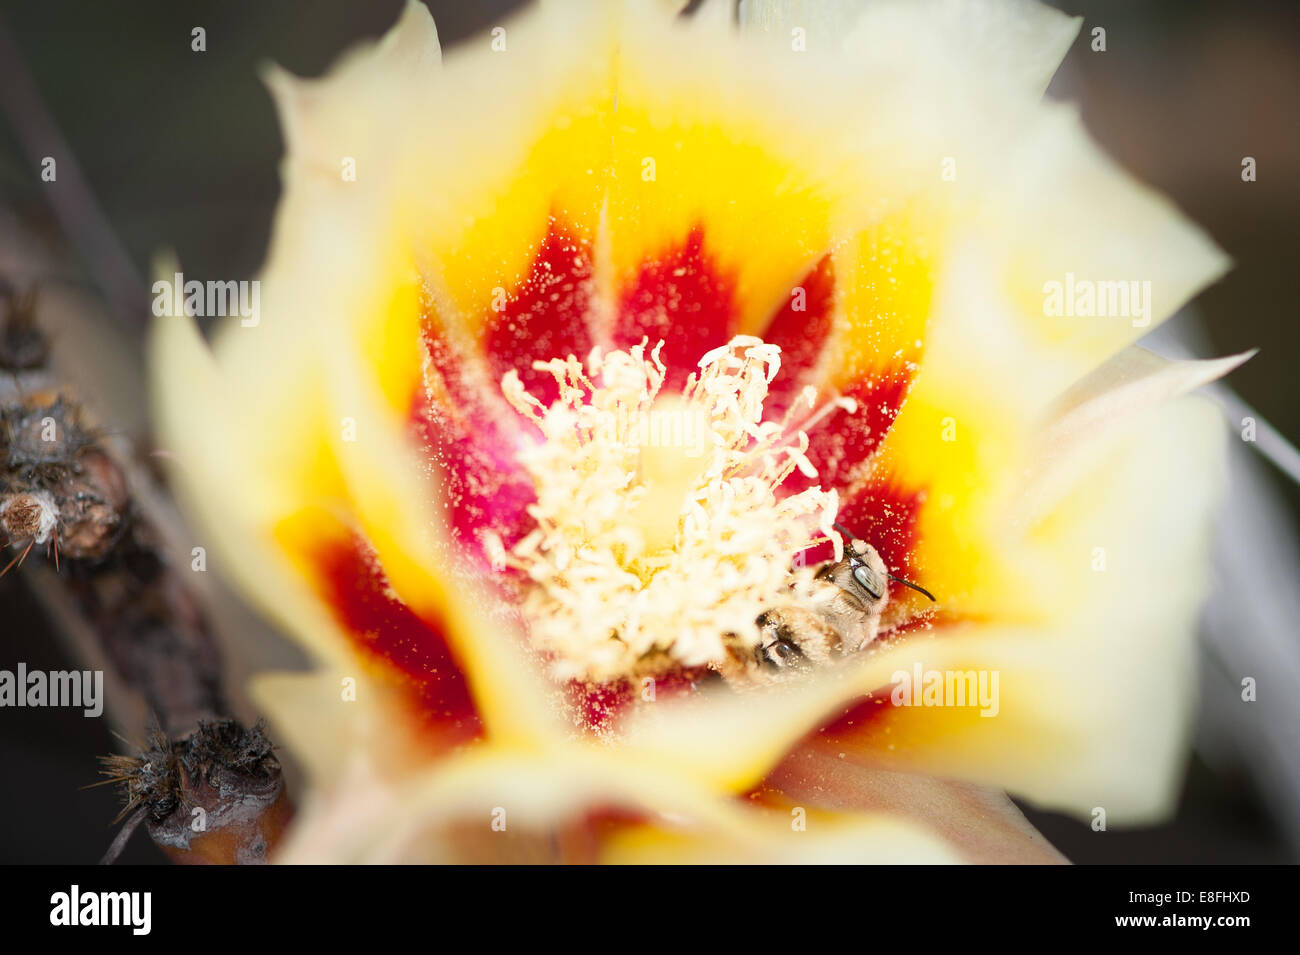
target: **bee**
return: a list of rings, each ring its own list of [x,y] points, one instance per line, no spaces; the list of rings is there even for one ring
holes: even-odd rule
[[[756,618],[761,640],[754,652],[757,671],[803,670],[864,649],[877,638],[883,611],[889,603],[889,581],[902,584],[923,594],[933,602],[936,598],[923,587],[891,574],[876,549],[837,523],[835,527],[846,539],[844,558],[838,561],[828,561],[819,566],[801,604],[770,609]]]

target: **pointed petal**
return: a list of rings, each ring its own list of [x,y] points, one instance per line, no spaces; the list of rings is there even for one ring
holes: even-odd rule
[[[863,768],[824,751],[810,749],[793,752],[771,775],[766,783],[778,790],[786,803],[803,802],[823,808],[877,814],[913,822],[940,837],[949,848],[958,852],[964,861],[973,864],[1061,864],[1067,861],[1031,824],[1003,792],[949,780]]]
[[[741,28],[766,32],[790,44],[794,28],[804,29],[807,50],[864,49],[873,37],[885,46],[902,30],[914,35],[910,24],[920,19],[927,24],[933,48],[968,58],[971,67],[985,77],[1004,77],[1007,83],[1034,96],[1042,94],[1078,32],[1083,18],[1069,17],[1034,0],[976,0],[960,3],[926,0],[860,3],[849,0],[740,0]]]

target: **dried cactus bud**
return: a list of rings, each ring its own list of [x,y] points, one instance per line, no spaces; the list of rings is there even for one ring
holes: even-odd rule
[[[157,729],[148,748],[135,757],[115,756],[103,758],[104,774],[123,785],[125,807],[121,816],[142,812],[151,838],[176,862],[184,864],[264,864],[286,826],[293,811],[284,790],[282,771],[260,724],[248,730],[232,719],[198,723],[198,728],[180,740],[170,741]]]
[[[0,527],[8,540],[15,543],[33,542],[38,545],[47,543],[58,526],[59,509],[53,496],[47,490],[11,493],[0,498]]]
[[[89,448],[78,456],[76,469],[67,471],[54,489],[54,495],[59,503],[59,547],[62,555],[75,559],[100,559],[109,552],[124,522],[129,496],[125,479],[121,471],[108,455],[95,448]]]
[[[81,425],[76,406],[68,403],[61,397],[43,400],[34,396],[25,403],[0,410],[5,456],[4,466],[13,473],[34,478],[56,478],[62,469],[74,466],[80,453],[94,442],[94,435]]]

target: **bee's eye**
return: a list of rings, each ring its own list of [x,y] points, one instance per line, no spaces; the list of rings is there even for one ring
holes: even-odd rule
[[[855,581],[875,599],[880,599],[884,589],[882,580],[865,565],[857,565],[852,572]]]

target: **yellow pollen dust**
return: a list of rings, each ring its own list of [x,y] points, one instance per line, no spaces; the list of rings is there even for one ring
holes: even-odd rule
[[[544,438],[520,451],[520,461],[532,478],[538,500],[528,509],[538,526],[507,553],[499,540],[491,542],[497,563],[519,569],[529,581],[523,605],[531,642],[548,658],[556,679],[607,682],[688,668],[721,666],[736,649],[752,651],[760,639],[754,620],[763,610],[789,601],[789,572],[794,555],[824,537],[841,546],[832,529],[838,506],[837,492],[818,487],[779,497],[778,488],[796,470],[815,478],[804,427],[837,408],[856,410],[851,399],[837,398],[812,415],[817,393],[809,386],[781,421],[763,421],[763,404],[780,364],[780,348],[751,336],[739,336],[703,356],[680,394],[662,394],[666,373],[658,345],[647,355],[647,341],[626,351],[592,351],[585,364],[573,356],[534,364],[555,376],[561,395],[549,408],[527,392],[515,372],[504,375],[501,388],[511,405],[534,422]],[[811,413],[798,426],[791,422],[799,408]]]

